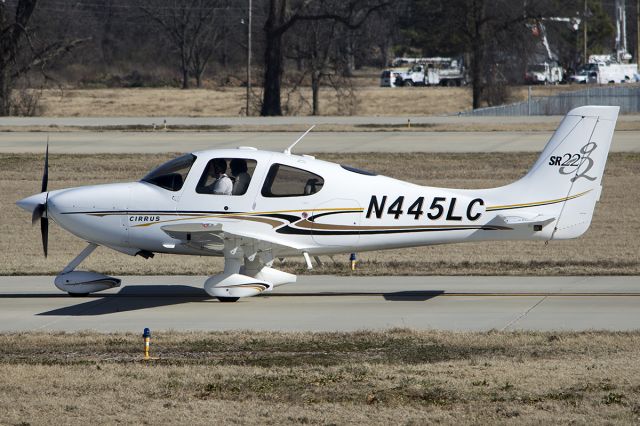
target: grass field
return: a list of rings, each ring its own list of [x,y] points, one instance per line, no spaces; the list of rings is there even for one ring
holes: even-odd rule
[[[420,332],[401,329],[384,332],[327,333],[284,333],[230,332],[195,333],[155,332],[151,347],[155,361],[142,362],[142,337],[133,334],[59,333],[0,334],[0,411],[3,424],[86,424],[89,418],[92,424],[214,424],[222,422],[238,424],[513,424],[637,424],[640,420],[640,334],[599,332],[571,333],[500,332],[468,333]]]
[[[128,88],[43,90],[40,103],[42,116],[156,116],[160,117],[183,116],[205,117],[210,116],[234,116],[245,115],[246,99],[246,87],[219,87],[215,88],[182,90],[175,88]],[[338,96],[333,89],[325,88],[320,91],[320,115],[414,116],[433,115],[448,115],[471,109],[472,99],[470,87],[411,87],[393,88],[377,87],[377,79],[371,79],[368,85],[356,86],[353,99]],[[309,87],[304,87],[298,92],[289,94],[284,87],[282,96],[285,115],[309,115],[311,111],[311,95]],[[563,92],[585,89],[580,85],[564,85],[560,86],[532,86],[532,96],[547,96]],[[528,92],[527,86],[513,86],[508,102],[527,100]],[[253,93],[252,115],[259,115],[258,105],[261,95],[260,91]]]
[[[173,88],[115,89],[88,89],[44,90],[41,100],[42,116],[157,116],[161,117],[182,116],[204,117],[209,116],[236,116],[245,115],[246,97],[246,89],[238,87],[231,88],[182,90]],[[320,103],[321,115],[434,115],[453,114],[471,107],[471,93],[469,88],[398,88],[364,87],[357,89],[354,99],[348,102],[336,96],[335,91],[327,89],[321,90]],[[290,101],[291,109],[288,115],[307,115],[311,114],[310,93],[302,92],[305,97],[293,96]],[[251,113],[258,116],[257,108]],[[286,93],[282,95],[285,103]]]
[[[597,206],[591,228],[584,236],[577,240],[545,242],[487,242],[437,246],[359,254],[359,269],[353,274],[360,275],[495,275],[619,275],[640,273],[640,217],[637,210],[640,203],[640,153],[614,153],[609,156],[601,201]],[[14,201],[39,191],[42,169],[42,155],[2,154],[0,158],[0,191],[4,205],[0,212],[0,274],[56,274],[81,251],[85,243],[53,224],[50,230],[48,259],[42,257],[39,227],[31,227],[29,215],[15,206]],[[320,158],[374,170],[380,173],[425,185],[457,188],[476,188],[498,186],[521,177],[536,159],[537,154],[417,154],[318,154]],[[153,167],[171,156],[167,155],[52,155],[50,161],[50,189],[109,182],[137,180]],[[210,275],[222,270],[222,259],[209,257],[191,257],[159,255],[149,260],[134,258],[100,247],[81,267],[109,274],[181,274]],[[337,264],[326,260],[323,267],[316,268],[310,273],[333,274],[351,274],[346,255],[337,259]],[[307,273],[301,260],[289,259],[284,265],[276,264],[277,268],[300,273]]]

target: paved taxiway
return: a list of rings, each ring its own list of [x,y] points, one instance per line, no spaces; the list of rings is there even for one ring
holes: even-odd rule
[[[515,330],[520,329],[543,330],[583,330],[592,329],[623,330],[640,329],[640,277],[357,277],[301,276],[298,283],[282,286],[271,293],[225,305],[211,298],[201,289],[206,277],[189,276],[125,277],[121,288],[83,298],[72,298],[54,288],[53,277],[0,277],[0,331],[41,330],[141,331],[145,326],[154,329],[205,330],[255,329],[260,330],[316,330],[329,331],[407,327],[423,329],[470,330]]]
[[[298,153],[325,152],[337,153],[345,152],[540,152],[553,133],[542,132],[312,132],[294,149]],[[241,146],[251,146],[267,150],[282,151],[298,137],[297,133],[283,132],[65,132],[58,132],[49,134],[52,153],[143,153],[186,152],[217,148],[235,148]],[[42,132],[1,132],[0,137],[0,153],[42,153],[48,135]],[[640,131],[617,131],[614,135],[612,152],[640,152]]]
[[[22,127],[37,126],[46,127],[50,126],[61,127],[69,126],[78,127],[140,126],[166,125],[171,126],[265,126],[312,125],[406,125],[409,121],[413,124],[446,124],[451,125],[486,124],[522,124],[551,123],[558,124],[564,116],[465,116],[461,115],[425,116],[408,116],[296,116],[262,117],[223,116],[219,117],[164,117],[160,116],[150,117],[6,117],[0,117],[0,127]],[[618,122],[640,122],[640,114],[623,114],[618,117]]]

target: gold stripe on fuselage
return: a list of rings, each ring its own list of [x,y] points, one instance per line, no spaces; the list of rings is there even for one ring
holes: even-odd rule
[[[487,206],[486,211],[504,210],[509,209],[520,208],[533,207],[543,205],[553,204],[566,201],[577,198],[586,194],[591,191],[591,189],[581,193],[566,197],[550,200],[535,202],[519,204],[504,205],[494,206]]]

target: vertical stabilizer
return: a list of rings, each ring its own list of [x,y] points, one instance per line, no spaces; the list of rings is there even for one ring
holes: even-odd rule
[[[611,144],[619,107],[611,106],[585,106],[574,109],[567,114],[546,146],[535,164],[525,177],[509,186],[509,190],[541,200],[548,201],[545,212],[556,217],[552,239],[576,238],[584,233],[590,225],[595,205],[600,196],[602,179],[608,154]]]

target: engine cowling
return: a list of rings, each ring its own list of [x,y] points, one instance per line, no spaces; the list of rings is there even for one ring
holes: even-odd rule
[[[60,274],[55,278],[54,283],[57,288],[71,294],[86,294],[101,291],[120,286],[122,280],[95,272],[81,271],[71,271],[71,272]]]

